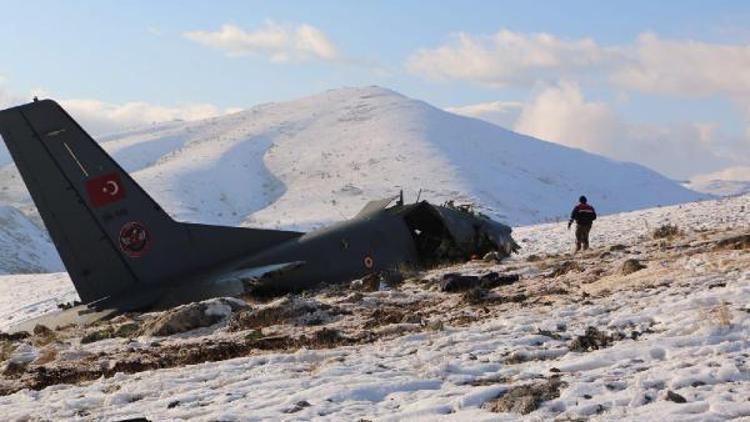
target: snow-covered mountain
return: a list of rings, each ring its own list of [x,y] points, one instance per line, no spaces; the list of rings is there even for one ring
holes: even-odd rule
[[[723,196],[730,196],[741,195],[746,193],[750,193],[750,180],[730,180],[715,179],[711,180],[692,180],[684,185],[686,187],[694,191]]]
[[[722,196],[732,196],[750,193],[750,166],[736,166],[723,169],[714,173],[699,175],[682,184],[689,189],[699,192]]]
[[[0,210],[0,274],[34,273],[59,271],[63,270],[63,266],[55,249],[45,232],[27,218],[23,213],[12,207],[2,206]]]
[[[289,102],[260,105],[236,114],[199,121],[160,124],[100,139],[103,145],[176,219],[217,224],[307,229],[352,216],[372,199],[394,195],[403,188],[407,200],[414,200],[420,190],[423,200],[473,202],[486,213],[511,224],[524,224],[565,217],[579,194],[586,194],[601,214],[695,200],[704,197],[642,166],[617,161],[518,134],[476,119],[459,116],[380,87],[339,89]],[[0,204],[12,205],[33,216],[33,205],[13,165],[7,165],[0,170]]]

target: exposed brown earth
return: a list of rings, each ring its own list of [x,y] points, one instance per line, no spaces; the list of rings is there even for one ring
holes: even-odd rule
[[[321,349],[366,344],[416,332],[464,326],[491,318],[501,318],[504,313],[521,307],[544,308],[608,299],[625,290],[658,288],[672,271],[680,271],[678,259],[697,254],[714,254],[721,257],[716,265],[741,267],[749,265],[747,234],[729,231],[684,233],[670,238],[646,239],[631,245],[617,245],[576,255],[537,256],[533,259],[512,259],[500,264],[480,260],[457,266],[420,273],[383,291],[368,288],[355,290],[349,285],[326,286],[300,295],[289,295],[269,302],[247,298],[247,307],[234,307],[229,317],[206,318],[202,311],[162,332],[157,322],[170,321],[169,312],[122,316],[84,329],[72,327],[54,332],[41,327],[28,334],[12,335],[0,333],[0,395],[7,395],[24,388],[39,389],[58,384],[77,384],[120,373],[131,373],[217,361],[272,352],[296,351],[300,348]],[[587,351],[610,346],[614,342],[647,334],[647,330],[631,333],[609,332],[600,327],[592,327],[584,332],[567,332],[564,327],[558,332],[542,332],[538,334],[565,340],[562,353]],[[545,387],[530,386],[532,393],[541,387],[545,394],[508,393],[490,406],[522,413],[538,405],[538,398],[550,396],[565,384],[549,379]],[[443,291],[441,284],[447,273],[466,281],[468,288],[455,288],[455,293]],[[30,361],[13,360],[18,347],[35,347],[36,357]],[[624,275],[623,263],[635,259],[642,268]],[[547,357],[540,355],[508,357],[506,364]]]

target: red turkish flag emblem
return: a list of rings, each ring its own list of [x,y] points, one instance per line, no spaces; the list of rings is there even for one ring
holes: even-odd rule
[[[92,178],[86,181],[85,185],[89,198],[92,207],[99,207],[120,201],[125,197],[125,191],[122,185],[120,177],[118,173],[114,173]]]

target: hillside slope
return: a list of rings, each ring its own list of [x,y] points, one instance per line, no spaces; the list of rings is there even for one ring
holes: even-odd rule
[[[260,105],[239,113],[200,121],[162,123],[102,138],[99,142],[177,219],[195,222],[307,230],[353,216],[370,200],[390,196],[404,189],[407,201],[414,200],[421,189],[421,197],[439,203],[449,200],[475,203],[480,210],[500,220],[515,225],[564,218],[578,194],[586,193],[601,214],[705,198],[644,167],[612,160],[518,134],[476,119],[455,115],[380,87],[339,89],[285,103]],[[59,269],[59,259],[48,258],[50,244],[45,236],[25,243],[19,256],[11,247],[0,245],[7,252],[0,260],[0,272],[30,272]],[[17,208],[41,226],[38,215],[14,166],[8,163],[3,146],[0,173],[0,204]],[[0,232],[7,239],[31,236],[27,225],[2,224]]]
[[[56,250],[44,231],[28,219],[25,215],[14,207],[0,207],[0,274],[9,274],[32,273],[61,271],[63,267]]]
[[[177,219],[207,223],[307,229],[352,216],[371,199],[393,195],[403,188],[408,200],[413,200],[421,188],[423,198],[438,202],[451,200],[476,203],[482,211],[511,224],[527,224],[565,216],[578,194],[586,193],[602,214],[688,201],[705,197],[637,164],[623,163],[511,132],[483,121],[455,115],[380,87],[339,89],[285,103],[264,104],[236,114],[194,122],[171,122],[101,139],[102,144]],[[33,208],[12,165],[0,169],[0,203],[11,204],[29,213]]]
[[[0,412],[12,420],[81,418],[119,420],[143,417],[150,419],[243,420],[249,415],[261,419],[284,420],[334,419],[339,420],[723,420],[750,417],[750,370],[748,364],[750,317],[747,304],[750,299],[750,226],[744,212],[750,205],[750,195],[651,209],[603,217],[594,225],[594,250],[571,256],[572,235],[561,223],[522,227],[516,234],[526,247],[523,253],[499,264],[480,261],[425,272],[398,284],[372,291],[360,285],[333,286],[264,303],[247,302],[248,309],[234,312],[221,299],[203,303],[205,315],[220,315],[213,325],[165,337],[148,330],[153,324],[179,312],[132,314],[86,329],[65,329],[6,341],[7,368],[0,376]],[[64,274],[0,277],[0,329],[76,296]],[[457,294],[440,291],[440,281],[449,273],[466,275],[517,274],[518,280]],[[653,230],[661,224],[674,224],[682,231],[671,238],[654,238]],[[623,271],[633,259],[641,264],[635,272]]]

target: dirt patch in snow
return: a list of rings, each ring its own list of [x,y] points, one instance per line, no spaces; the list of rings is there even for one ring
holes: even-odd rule
[[[142,335],[153,336],[167,336],[175,334],[182,333],[199,328],[208,327],[223,321],[235,312],[241,311],[249,308],[249,306],[241,300],[229,298],[218,298],[200,302],[187,304],[165,312],[157,318],[149,322],[141,331]]]
[[[578,336],[572,341],[568,347],[570,351],[577,352],[587,352],[607,347],[616,341],[626,337],[620,333],[606,334],[594,327],[588,327],[583,335]]]
[[[716,243],[716,249],[723,250],[746,250],[750,249],[750,234],[744,234],[742,235],[729,237],[721,240]]]
[[[565,387],[565,383],[558,378],[554,376],[545,381],[513,387],[499,397],[484,403],[481,407],[486,410],[496,413],[511,413],[528,414],[539,408],[542,403],[560,397],[560,389]]]
[[[642,269],[646,268],[646,266],[642,264],[639,260],[635,259],[628,259],[623,262],[620,271],[622,275],[628,275],[641,270]]]
[[[288,295],[280,299],[255,309],[250,309],[236,314],[228,321],[228,328],[230,332],[234,332],[252,329],[257,329],[284,323],[292,323],[296,325],[319,325],[342,313],[340,308],[312,299],[308,299],[292,295]]]
[[[124,315],[82,330],[72,328],[53,332],[40,327],[36,333],[16,335],[0,334],[0,366],[10,369],[0,376],[0,394],[8,394],[24,388],[39,389],[62,383],[75,384],[121,372],[128,373],[217,361],[271,352],[293,352],[301,348],[322,349],[365,344],[410,333],[457,328],[499,318],[520,308],[528,308],[533,312],[546,312],[559,306],[612,302],[611,298],[629,290],[659,289],[675,270],[683,271],[685,258],[701,253],[702,259],[730,268],[746,268],[750,261],[746,254],[733,253],[744,232],[722,232],[685,233],[679,247],[662,248],[657,241],[636,242],[602,256],[601,250],[529,261],[521,258],[497,264],[478,261],[430,271],[389,286],[353,291],[350,285],[334,285],[261,303],[254,302],[233,308],[230,303],[192,304],[169,311],[137,315]],[[576,338],[544,329],[532,334],[532,341],[524,350],[507,358],[519,364],[530,361],[555,360],[569,352],[586,352],[608,347],[614,342],[628,338],[635,339],[650,331],[635,327],[615,327],[610,333],[591,327]],[[651,269],[623,276],[621,272],[625,248],[627,255],[660,263]],[[524,394],[520,390],[495,408],[530,409],[542,395]],[[441,281],[463,280],[464,285],[441,289]],[[740,239],[725,242],[729,251],[715,248],[721,239]],[[625,334],[625,328],[639,331],[637,335]],[[585,327],[569,327],[582,332]],[[547,338],[533,340],[534,335]]]

